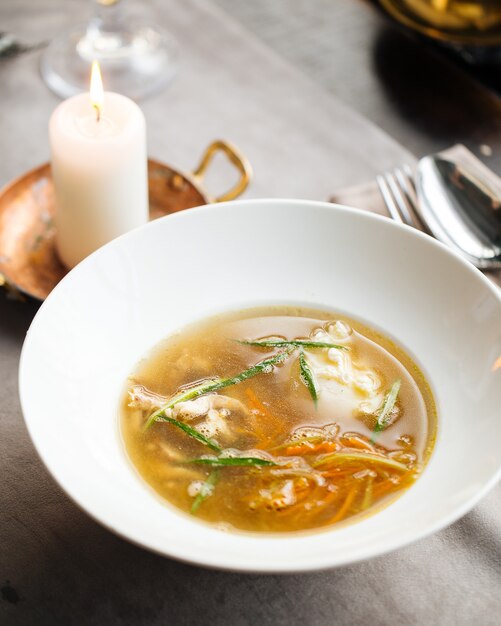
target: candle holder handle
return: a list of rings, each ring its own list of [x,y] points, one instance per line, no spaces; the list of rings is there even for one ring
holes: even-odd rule
[[[242,194],[248,186],[252,176],[252,169],[250,164],[246,157],[234,146],[229,142],[221,140],[217,140],[208,146],[198,166],[193,172],[193,176],[198,183],[202,185],[207,171],[214,157],[218,152],[222,152],[240,173],[240,177],[237,183],[229,190],[213,199],[214,202],[223,202],[233,200]]]

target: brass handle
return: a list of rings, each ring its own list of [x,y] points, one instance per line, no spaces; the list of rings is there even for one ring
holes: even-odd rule
[[[193,176],[198,182],[202,184],[207,170],[216,153],[223,152],[240,173],[240,179],[231,189],[213,199],[214,202],[221,202],[233,200],[244,192],[250,182],[252,174],[252,169],[247,159],[231,144],[222,140],[218,140],[209,145],[198,166],[193,172]]]

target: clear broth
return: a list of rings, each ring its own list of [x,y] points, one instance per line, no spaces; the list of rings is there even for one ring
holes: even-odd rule
[[[220,315],[190,326],[162,341],[137,367],[129,379],[121,406],[121,429],[127,453],[140,475],[160,496],[183,511],[225,529],[250,531],[287,532],[319,528],[352,521],[376,510],[405,491],[418,477],[428,460],[435,441],[437,419],[434,400],[429,385],[412,359],[394,342],[366,326],[345,316],[303,308],[274,306]],[[305,349],[304,354],[318,390],[317,407],[300,371],[298,349],[273,370],[220,390],[170,416],[197,430],[224,449],[222,455],[260,458],[279,463],[273,466],[229,467],[216,468],[189,462],[198,457],[214,458],[220,455],[171,423],[157,422],[145,432],[144,426],[152,412],[184,387],[214,377],[230,377],[275,354],[282,348],[243,345],[237,341],[268,338],[324,340],[328,331],[331,342],[346,346],[349,350]],[[375,433],[379,416],[393,382],[401,382],[395,407],[384,430]],[[207,408],[207,403],[214,407],[207,413],[194,415],[192,407]]]

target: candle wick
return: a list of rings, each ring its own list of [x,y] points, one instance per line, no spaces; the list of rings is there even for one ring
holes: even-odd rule
[[[100,120],[101,115],[100,108],[98,105],[93,105],[96,111],[96,119],[98,123]]]

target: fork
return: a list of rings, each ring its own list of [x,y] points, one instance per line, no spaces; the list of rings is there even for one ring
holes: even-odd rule
[[[420,212],[419,207],[412,169],[408,165],[404,165],[400,168],[396,168],[391,172],[387,172],[377,176],[376,181],[390,216],[396,222],[417,228],[431,234]]]
[[[501,267],[501,257],[499,244],[493,235],[487,247],[485,232],[478,233],[456,207],[457,199],[437,192],[441,184],[446,191],[461,191],[464,199],[463,207],[467,214],[477,214],[479,208],[464,189],[467,184],[482,192],[483,188],[478,182],[473,182],[460,170],[458,165],[435,156],[421,158],[418,168],[419,176],[416,186],[413,170],[407,165],[377,176],[376,181],[390,217],[396,222],[416,228],[437,239],[450,247],[481,270],[492,270],[499,271]],[[497,196],[489,188],[483,192],[482,199],[484,213],[486,208],[493,211],[501,205]],[[430,197],[427,204],[421,197],[426,173],[428,182],[426,189],[435,192],[437,208],[432,207]],[[497,218],[492,218],[492,229],[497,232]],[[444,163],[448,168],[444,175]],[[441,222],[448,218],[445,225]],[[439,212],[442,217],[437,219]]]

